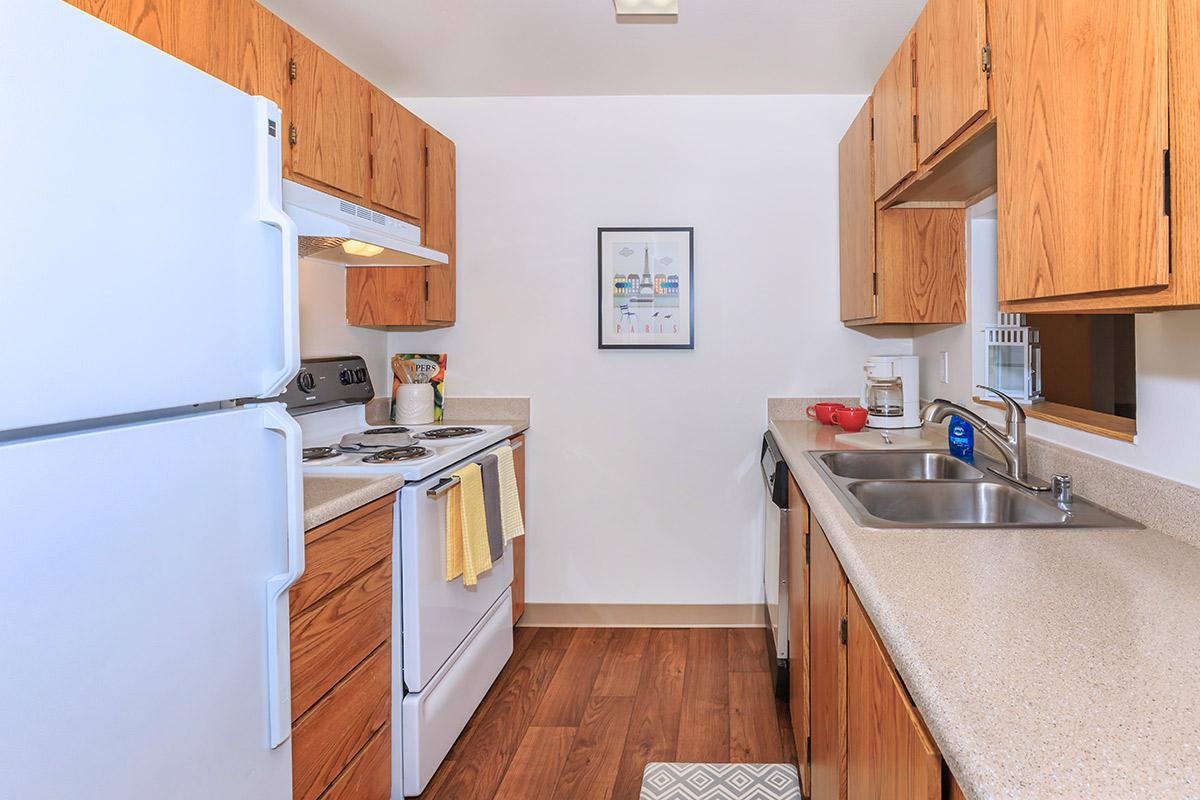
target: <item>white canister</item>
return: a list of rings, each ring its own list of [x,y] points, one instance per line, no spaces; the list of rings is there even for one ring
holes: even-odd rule
[[[395,422],[402,424],[430,424],[434,422],[435,406],[433,385],[428,383],[402,383],[397,385],[395,396]]]

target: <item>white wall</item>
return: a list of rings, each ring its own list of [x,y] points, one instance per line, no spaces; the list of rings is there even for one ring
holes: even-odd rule
[[[761,599],[759,511],[764,500],[756,457],[765,422],[765,397],[858,393],[863,355],[912,351],[907,328],[898,340],[879,339],[847,329],[838,322],[837,143],[863,100],[862,96],[709,97],[411,99],[404,103],[456,141],[458,158],[458,325],[445,331],[388,334],[390,351],[448,352],[448,394],[533,397],[528,462],[528,597],[531,602],[747,604]],[[597,348],[597,226],[695,226],[696,351],[601,352]]]
[[[300,264],[300,333],[302,358],[356,354],[364,357],[370,369],[372,381],[378,395],[386,396],[391,386],[387,348],[387,334],[383,331],[346,325],[345,309],[345,268],[309,259],[301,259]]]
[[[1193,486],[1200,486],[1200,458],[1196,458],[1196,442],[1200,440],[1200,417],[1193,410],[1200,407],[1200,356],[1196,348],[1200,338],[1200,310],[1136,315],[1135,327],[1137,372],[1137,438],[1130,444],[1037,420],[1028,420],[1028,434]],[[938,395],[962,403],[970,400],[973,386],[985,374],[978,330],[993,321],[997,303],[995,222],[987,204],[972,209],[972,223],[968,234],[969,272],[973,313],[968,325],[932,331],[918,330],[913,349],[923,360],[922,396],[928,399]],[[936,365],[941,350],[951,353],[951,385],[938,384]],[[974,407],[989,418],[999,421],[1003,413],[989,408]]]

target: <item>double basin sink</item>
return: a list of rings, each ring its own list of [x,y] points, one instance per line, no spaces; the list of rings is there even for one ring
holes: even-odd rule
[[[874,528],[1110,528],[1139,529],[1144,526],[1076,496],[1069,504],[1058,504],[1049,492],[1037,492],[1020,487],[1002,477],[1003,466],[979,454],[970,463],[940,451],[889,450],[809,452],[808,457],[859,525]]]

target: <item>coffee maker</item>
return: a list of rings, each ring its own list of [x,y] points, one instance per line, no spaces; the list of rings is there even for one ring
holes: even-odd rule
[[[921,426],[919,391],[919,357],[906,355],[868,356],[864,369],[866,379],[860,402],[868,411],[867,427],[882,429],[915,428]]]

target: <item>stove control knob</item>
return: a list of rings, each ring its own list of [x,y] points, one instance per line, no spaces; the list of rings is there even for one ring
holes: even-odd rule
[[[340,372],[339,377],[340,383],[343,385],[349,385],[354,382],[354,374],[352,370],[343,368]]]
[[[367,377],[367,373],[366,368],[361,367],[354,369],[354,381],[357,383],[362,383],[366,381]]]
[[[297,384],[300,389],[305,392],[310,392],[315,388],[316,380],[312,374],[305,369],[298,374],[297,380]]]

